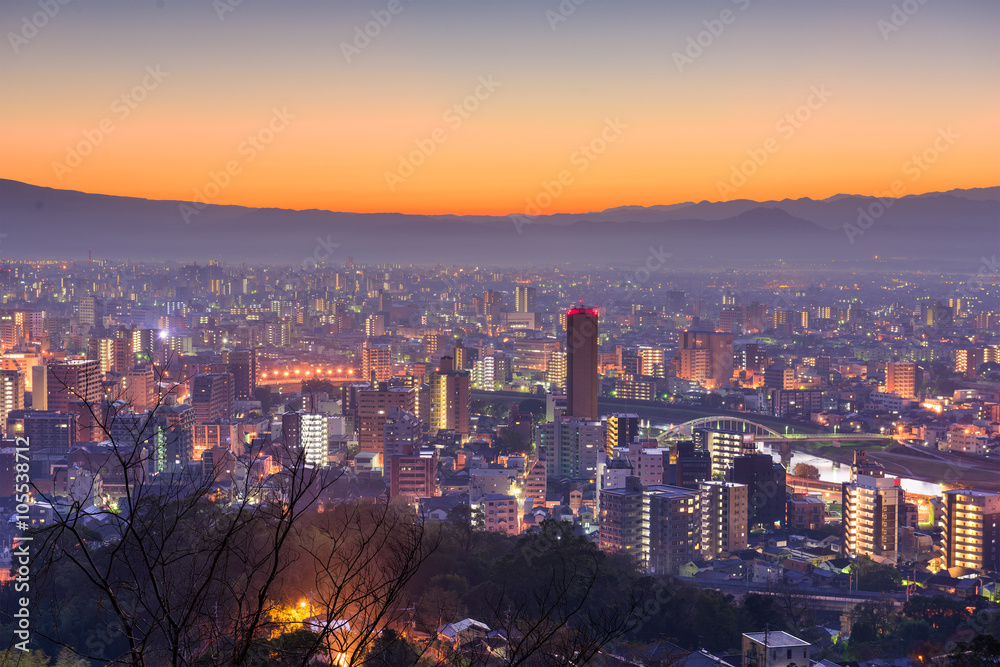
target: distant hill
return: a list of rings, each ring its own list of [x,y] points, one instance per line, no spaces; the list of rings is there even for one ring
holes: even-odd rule
[[[930,193],[885,200],[846,194],[819,200],[688,202],[664,206],[625,206],[592,213],[540,215],[532,219],[503,216],[431,216],[390,213],[366,214],[312,210],[265,209],[110,196],[47,188],[10,180],[0,180],[0,245],[0,255],[9,258],[83,258],[91,248],[95,258],[251,261],[308,264],[319,258],[338,264],[350,256],[361,262],[421,263],[473,263],[491,265],[618,263],[625,268],[642,266],[652,249],[671,254],[676,265],[747,265],[762,261],[858,260],[876,255],[961,261],[972,255],[1000,251],[1000,187]]]

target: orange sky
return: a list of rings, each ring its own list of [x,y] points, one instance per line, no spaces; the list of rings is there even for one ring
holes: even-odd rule
[[[661,3],[608,4],[594,1],[552,28],[541,4],[407,4],[349,63],[342,50],[381,4],[331,8],[318,3],[248,4],[220,20],[212,11],[167,3],[160,9],[95,3],[64,9],[26,43],[0,51],[0,114],[0,176],[52,187],[160,199],[196,200],[208,188],[211,203],[376,212],[495,214],[524,212],[530,202],[545,203],[542,213],[592,211],[623,205],[656,205],[690,200],[820,198],[839,193],[873,194],[901,178],[908,193],[1000,185],[1000,55],[996,3],[929,4],[884,38],[878,24],[891,16],[891,3],[852,3],[838,6],[727,2],[664,7]],[[19,26],[34,4],[13,2],[0,9],[3,26]],[[675,55],[701,34],[708,47],[679,69]],[[709,41],[704,32],[727,9],[733,21]]]

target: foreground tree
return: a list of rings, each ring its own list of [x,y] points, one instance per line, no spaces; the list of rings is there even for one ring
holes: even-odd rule
[[[475,512],[457,512],[444,524],[426,527],[409,506],[336,498],[332,492],[341,472],[308,461],[305,451],[260,439],[233,451],[218,448],[206,451],[201,466],[173,465],[177,434],[157,406],[137,411],[124,398],[87,406],[96,438],[108,444],[73,452],[84,464],[73,471],[90,486],[78,484],[68,497],[37,485],[35,494],[53,507],[53,520],[34,533],[35,633],[50,654],[67,647],[67,658],[136,666],[305,665],[318,660],[348,667],[385,659],[444,664],[581,665],[642,622],[643,593],[632,566],[603,553],[565,524],[553,523],[519,541],[480,530]],[[445,538],[457,554],[485,553],[486,580],[447,612],[458,615],[471,600],[493,634],[487,641],[446,647],[439,639],[397,650],[393,641],[411,631],[413,611],[441,602],[466,585],[463,577],[437,575],[426,589],[410,586]],[[441,598],[422,600],[436,591]]]
[[[312,576],[310,607],[316,620],[296,619],[297,627],[313,630],[302,664],[333,649],[344,626],[328,623],[330,618],[343,619],[371,632],[351,633],[352,653],[363,654],[372,636],[395,612],[401,589],[426,555],[422,527],[395,507],[347,504],[327,513],[316,513],[340,472],[312,464],[303,451],[259,441],[240,452],[213,450],[202,467],[172,468],[164,463],[165,438],[156,407],[138,414],[124,399],[87,406],[96,429],[111,445],[91,454],[102,458],[92,466],[118,485],[118,495],[110,501],[100,495],[95,474],[90,488],[67,499],[36,489],[39,499],[53,505],[55,520],[35,535],[37,553],[34,568],[43,625],[37,632],[52,645],[70,647],[82,658],[138,665],[247,664],[261,641],[285,634],[289,624],[275,623],[293,581],[304,574]],[[66,606],[93,609],[72,619],[61,613]],[[85,618],[91,634],[85,644],[79,640],[89,629],[74,626]]]

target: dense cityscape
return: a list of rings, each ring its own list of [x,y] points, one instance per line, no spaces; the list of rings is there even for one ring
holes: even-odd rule
[[[830,659],[962,657],[962,646],[995,651],[1000,551],[1000,291],[995,273],[964,277],[886,267],[642,273],[613,267],[503,268],[334,265],[303,268],[238,264],[143,264],[111,261],[7,262],[2,265],[0,496],[10,520],[3,523],[4,596],[15,597],[18,526],[36,536],[34,629],[50,656],[64,647],[89,660],[126,660],[140,650],[151,664],[211,664],[229,635],[245,639],[240,660],[270,654],[263,664],[297,664],[317,657],[340,664],[469,661],[502,664],[520,651],[529,663],[551,649],[525,629],[532,612],[555,624],[554,612],[522,601],[524,618],[506,624],[514,601],[490,611],[485,594],[514,573],[544,589],[540,561],[558,554],[578,582],[597,553],[587,614],[560,618],[578,653],[602,664],[752,664],[759,650],[771,666]],[[198,554],[252,559],[241,520],[332,557],[351,552],[356,561],[321,566],[290,556],[282,544],[252,548],[256,574],[272,563],[275,577],[228,593],[216,588],[233,575],[200,562]],[[365,539],[325,551],[299,528],[339,520],[374,526]],[[694,631],[660,607],[680,595],[733,610]],[[623,604],[630,585],[640,597],[611,625],[599,623],[589,605]],[[218,530],[194,519],[214,511],[230,532],[203,551],[186,551],[189,538],[212,540]],[[57,610],[96,603],[100,615],[69,620]],[[192,604],[182,632],[166,632],[184,602]],[[249,593],[261,596],[254,623],[245,627]],[[471,553],[499,570],[491,575],[468,564]],[[611,594],[608,575],[633,582]],[[580,591],[556,588],[546,594],[574,598]],[[490,558],[523,559],[500,568]]]
[[[596,0],[0,0],[0,590],[0,667],[1000,667],[1000,86],[1000,1]]]

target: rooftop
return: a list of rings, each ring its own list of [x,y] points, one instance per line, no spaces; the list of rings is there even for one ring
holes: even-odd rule
[[[744,632],[743,636],[758,644],[765,645],[765,639],[767,648],[781,648],[792,647],[811,646],[810,643],[800,639],[782,631],[745,633]]]

